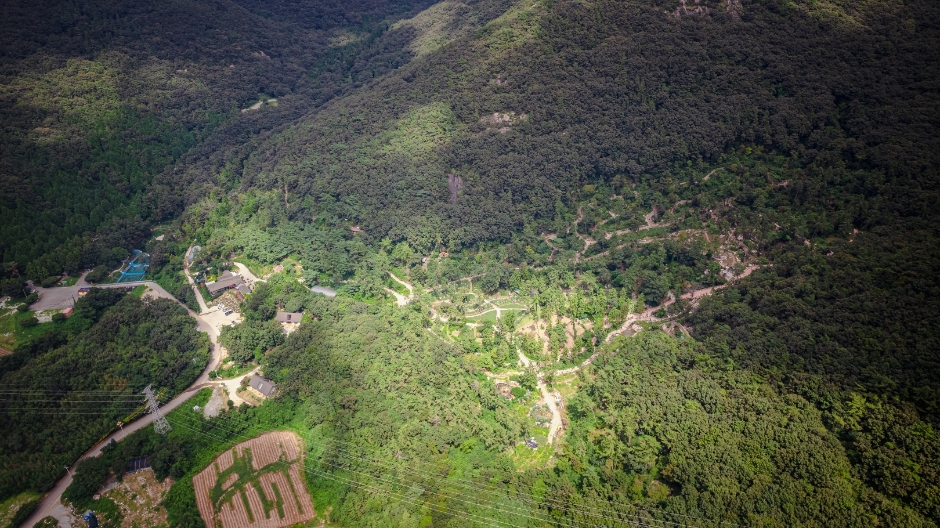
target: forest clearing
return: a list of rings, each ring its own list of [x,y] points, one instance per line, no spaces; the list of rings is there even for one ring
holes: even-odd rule
[[[300,438],[292,432],[276,431],[266,433],[237,445],[219,456],[206,468],[193,478],[198,509],[207,526],[220,526],[224,528],[261,527],[266,528],[278,528],[308,521],[317,515],[301,474],[303,470],[302,449]]]
[[[102,495],[115,501],[122,514],[121,528],[131,528],[137,526],[159,526],[167,524],[167,510],[160,504],[174,482],[172,478],[166,478],[162,482],[155,478],[153,469],[146,469],[133,474],[125,475],[124,480]]]

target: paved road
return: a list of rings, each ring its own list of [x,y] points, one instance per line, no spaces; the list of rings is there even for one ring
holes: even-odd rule
[[[193,311],[183,305],[187,312],[196,320],[197,330],[207,334],[211,342],[211,359],[206,368],[188,389],[163,406],[160,410],[168,412],[178,407],[197,393],[202,387],[210,385],[208,372],[218,368],[222,349],[218,343],[218,331]],[[51,491],[45,495],[36,510],[22,526],[26,528],[30,528],[45,516],[53,514],[66,526],[71,526],[67,511],[60,503],[61,496],[72,480],[71,474],[66,474]],[[83,455],[79,460],[100,455],[102,447],[113,439],[119,441],[136,431],[145,427],[152,422],[153,416],[148,414],[131,423],[104,439]],[[132,287],[143,284],[151,288],[157,296],[179,301],[157,283],[149,281],[141,281],[116,284],[99,285],[103,288],[115,288]],[[79,286],[74,287],[76,293]],[[60,289],[53,288],[40,290]]]
[[[64,309],[70,307],[78,297],[78,292],[80,288],[93,286],[84,280],[86,273],[81,275],[75,285],[69,287],[35,288],[33,289],[40,294],[40,298],[37,302],[30,305],[30,310],[34,311],[58,309]]]

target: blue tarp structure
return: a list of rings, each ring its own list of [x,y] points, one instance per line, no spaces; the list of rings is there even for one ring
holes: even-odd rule
[[[121,276],[117,281],[118,283],[129,282],[134,282],[142,280],[149,266],[150,255],[139,250],[134,250],[134,258],[127,264],[127,268],[121,271]]]

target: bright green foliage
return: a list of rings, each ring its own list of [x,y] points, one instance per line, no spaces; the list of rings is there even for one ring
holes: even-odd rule
[[[823,414],[801,396],[777,393],[749,371],[726,372],[698,364],[692,344],[657,334],[646,333],[614,343],[619,352],[596,367],[596,380],[587,384],[571,406],[571,429],[566,448],[566,463],[559,466],[584,475],[595,467],[606,484],[581,481],[583,496],[614,501],[621,491],[637,505],[658,506],[668,511],[747,525],[795,526],[816,523],[843,526],[869,526],[877,517],[890,526],[930,526],[922,516],[887,501],[883,495],[864,486],[852,471],[849,453],[823,424]],[[618,491],[615,482],[632,486]],[[659,481],[669,485],[665,490],[655,484]]]
[[[238,363],[245,363],[260,358],[261,354],[283,342],[284,335],[280,324],[273,320],[267,321],[249,321],[232,327],[228,326],[223,327],[219,339],[220,343],[228,350],[232,360]]]
[[[194,298],[180,276],[182,252],[194,240],[213,261],[242,257],[263,267],[286,266],[246,300],[244,326],[224,334],[241,362],[258,357],[283,394],[259,408],[229,411],[215,422],[238,431],[289,424],[308,437],[343,441],[355,458],[313,450],[312,490],[346,526],[449,525],[465,521],[439,508],[515,524],[611,525],[589,509],[696,525],[723,521],[762,526],[917,526],[940,522],[937,345],[938,281],[938,92],[938,2],[698,2],[617,0],[520,2],[489,0],[428,6],[405,1],[337,7],[320,1],[244,3],[245,9],[196,3],[124,8],[37,5],[11,11],[0,33],[12,57],[55,56],[79,42],[83,56],[41,66],[24,59],[4,70],[0,204],[3,291],[21,290],[21,274],[39,280],[88,265],[116,263],[132,243],[149,238],[148,223],[183,216],[153,248],[154,276],[193,307]],[[478,370],[506,368],[518,362],[516,348],[549,367],[573,366],[599,352],[564,409],[569,426],[552,468],[517,443],[536,431]],[[164,474],[189,475],[227,444],[178,427],[161,446],[146,446]],[[481,296],[514,293],[537,325],[549,320],[547,349],[490,312],[466,320]],[[649,306],[685,325],[680,342],[645,322],[639,336],[605,344],[606,333]],[[701,287],[722,286],[746,264],[718,264],[731,244],[757,271],[697,305],[667,300]],[[381,303],[392,266],[409,267],[418,297],[403,309]],[[511,514],[460,501],[451,477],[489,483],[506,493],[491,498]],[[167,498],[173,525],[201,525],[185,476]],[[312,320],[279,345],[269,320],[277,309],[304,310]],[[415,505],[329,479],[376,484],[358,470],[378,476]],[[279,106],[227,114],[261,92],[281,97]],[[335,301],[308,293],[312,284],[333,285],[341,294]],[[349,20],[379,20],[392,13],[410,20],[350,27]],[[434,300],[449,322],[433,325],[428,314]],[[4,360],[31,369],[31,356]],[[170,61],[193,61],[187,74]],[[223,32],[233,46],[212,43]]]

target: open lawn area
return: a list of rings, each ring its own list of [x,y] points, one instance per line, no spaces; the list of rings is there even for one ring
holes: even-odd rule
[[[582,382],[577,373],[573,374],[569,374],[562,376],[556,377],[552,385],[552,387],[558,391],[566,401],[578,391]]]
[[[0,309],[0,347],[15,351],[16,346],[33,338],[41,335],[50,330],[55,323],[49,322],[26,328],[22,326],[21,322],[30,318],[37,314],[33,312],[19,312],[14,309]]]

